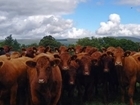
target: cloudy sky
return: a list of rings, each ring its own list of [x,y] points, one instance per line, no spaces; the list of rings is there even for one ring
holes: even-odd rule
[[[94,36],[94,37],[117,36],[133,36],[140,37],[140,0],[0,0],[0,39],[4,39],[12,33],[12,37],[17,39],[38,38],[40,39],[47,35],[51,35],[55,38],[81,38]]]

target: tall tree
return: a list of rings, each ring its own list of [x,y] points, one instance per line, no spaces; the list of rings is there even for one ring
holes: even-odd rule
[[[40,40],[39,45],[45,46],[43,47],[50,46],[52,48],[56,47],[60,47],[62,44],[55,39],[55,38],[50,35],[49,36],[45,36]]]
[[[5,45],[12,46],[14,41],[13,37],[12,39],[12,34],[10,34],[10,35],[6,37],[3,44]]]
[[[15,51],[19,50],[21,45],[20,46],[20,42],[19,44],[17,40],[12,38],[12,34],[10,34],[10,35],[6,37],[2,44],[3,45],[7,45],[13,48],[11,49],[13,50],[17,50]]]

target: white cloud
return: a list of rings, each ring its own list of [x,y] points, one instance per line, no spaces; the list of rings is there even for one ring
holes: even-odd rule
[[[140,25],[136,24],[127,24],[125,25],[121,24],[121,19],[119,15],[117,14],[111,14],[107,22],[101,22],[100,25],[99,29],[97,29],[96,33],[91,32],[84,29],[79,29],[75,27],[74,21],[70,19],[66,19],[62,18],[62,16],[68,14],[73,13],[75,8],[77,7],[79,3],[87,1],[88,0],[0,0],[0,38],[3,39],[9,35],[12,34],[13,37],[17,39],[26,38],[42,38],[46,35],[51,35],[56,38],[75,38],[92,37],[90,36],[98,37],[110,35],[116,36],[119,35],[136,35],[136,36],[140,35]],[[120,0],[120,3],[125,4],[126,4],[135,3],[128,0]],[[98,2],[99,4],[104,3],[104,0],[101,0],[101,2]],[[139,1],[134,1],[138,4],[140,4]]]
[[[139,36],[140,34],[140,24],[121,24],[121,20],[119,15],[117,14],[112,14],[109,16],[109,20],[106,22],[101,22],[100,25],[99,29],[97,29],[96,34],[100,35],[101,36]]]
[[[19,15],[19,16],[23,15],[23,16],[27,15],[25,16],[36,15],[46,15],[53,14],[57,15],[70,13],[73,12],[74,8],[78,5],[78,3],[86,1],[84,0],[0,0],[0,11],[3,12],[7,13],[7,11],[10,15],[11,16]]]
[[[64,19],[61,17],[57,17],[53,15],[50,15],[46,16],[31,16],[24,18],[18,18],[16,17],[12,19],[8,20],[8,19],[2,24],[0,26],[1,35],[8,35],[12,34],[13,37],[17,39],[26,38],[42,38],[46,35],[51,35],[56,38],[80,38],[88,36],[92,36],[92,33],[86,30],[82,29],[77,29],[74,27],[73,20],[68,19]]]
[[[12,34],[13,37],[17,39],[22,38],[41,38],[45,35],[51,35],[57,38],[73,38],[82,37],[86,34],[84,33],[91,33],[83,29],[77,29],[74,27],[74,23],[73,20],[67,19],[62,18],[62,15],[72,13],[79,3],[87,1],[85,0],[0,0],[0,29],[1,35],[0,33],[0,38],[3,39],[9,35]]]

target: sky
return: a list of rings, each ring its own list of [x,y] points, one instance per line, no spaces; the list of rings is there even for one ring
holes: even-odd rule
[[[140,37],[140,0],[0,0],[0,39],[4,39],[8,36],[12,34],[13,39],[41,39],[45,36],[50,35],[57,39],[68,38],[75,38],[94,37],[119,36],[127,36]]]

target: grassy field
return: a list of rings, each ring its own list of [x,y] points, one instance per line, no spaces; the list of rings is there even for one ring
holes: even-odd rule
[[[129,105],[129,100],[127,96],[126,97],[125,104],[122,104],[121,101],[121,94],[119,91],[118,95],[116,94],[117,95],[113,95],[115,96],[111,98],[113,99],[107,104],[110,105]],[[134,93],[134,105],[140,105],[140,85],[138,82],[137,85],[137,92]],[[89,103],[84,104],[86,105],[104,105],[102,101],[103,98],[101,97],[103,97],[100,93],[99,96],[97,98],[93,99],[93,101]]]
[[[108,104],[106,104],[107,105],[129,105],[129,102],[128,104],[129,100],[127,96],[126,95],[126,100],[125,104],[122,104],[121,101],[121,93],[120,92],[117,94],[115,94],[109,98],[109,100]],[[93,96],[92,101],[85,103],[84,105],[105,105],[105,104],[103,104],[103,96],[101,91],[100,90],[98,96]],[[137,92],[135,92],[134,97],[134,105],[140,105],[140,86],[138,83],[137,85]],[[65,97],[64,101],[62,105],[70,105],[68,100],[70,100]],[[75,97],[74,99],[74,103],[76,103],[72,105],[80,105],[78,101],[78,97]]]

